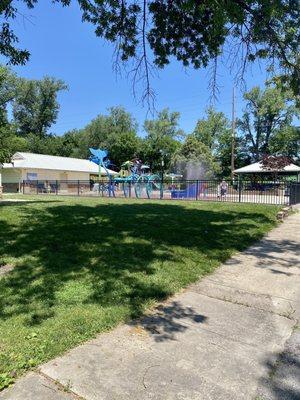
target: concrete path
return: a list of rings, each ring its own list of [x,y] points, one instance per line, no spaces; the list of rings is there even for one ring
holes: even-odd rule
[[[2,400],[168,400],[300,400],[300,332],[297,328],[297,320],[300,316],[300,212],[291,216],[264,239],[241,254],[234,257],[212,274],[162,305],[152,314],[130,325],[124,325],[87,343],[72,350],[65,355],[41,366],[38,372],[33,372],[21,379],[11,388],[0,394]]]

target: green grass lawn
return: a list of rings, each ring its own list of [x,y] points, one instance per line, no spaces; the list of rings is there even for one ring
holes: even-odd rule
[[[0,265],[15,264],[14,270],[0,278],[0,389],[10,384],[23,372],[112,327],[119,323],[141,315],[146,309],[211,271],[235,252],[243,249],[270,229],[275,223],[276,207],[262,205],[156,201],[85,199],[30,197],[23,197],[32,202],[0,204]]]

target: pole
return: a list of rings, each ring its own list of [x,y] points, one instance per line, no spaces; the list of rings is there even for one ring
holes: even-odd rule
[[[242,182],[240,174],[238,176],[238,201],[241,202],[241,196],[242,186]]]
[[[0,200],[2,197],[3,192],[2,181],[2,177],[1,170],[0,171]],[[0,163],[0,167],[2,170],[3,165],[1,164]]]
[[[164,160],[162,157],[161,165],[162,169],[161,170],[161,184],[160,199],[163,199],[164,181]]]
[[[235,161],[235,127],[236,123],[235,114],[235,87],[233,86],[232,105],[232,126],[231,145],[231,178],[233,181],[234,177]]]

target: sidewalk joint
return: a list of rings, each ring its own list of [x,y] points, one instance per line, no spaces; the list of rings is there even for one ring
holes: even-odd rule
[[[71,389],[72,385],[71,384],[67,385],[68,386],[62,384],[62,383],[57,380],[55,380],[48,375],[44,373],[39,369],[35,372],[37,372],[37,374],[43,377],[50,382],[51,382],[54,384],[58,391],[70,394],[71,395],[74,397],[74,400],[86,400],[85,398],[79,395]],[[45,385],[42,385],[50,389],[54,391],[55,390]]]

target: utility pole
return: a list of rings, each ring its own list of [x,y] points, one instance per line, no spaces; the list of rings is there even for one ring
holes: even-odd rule
[[[233,86],[232,105],[232,125],[231,144],[231,176],[232,180],[234,179],[235,159],[235,129],[236,125],[235,110],[235,87]]]

